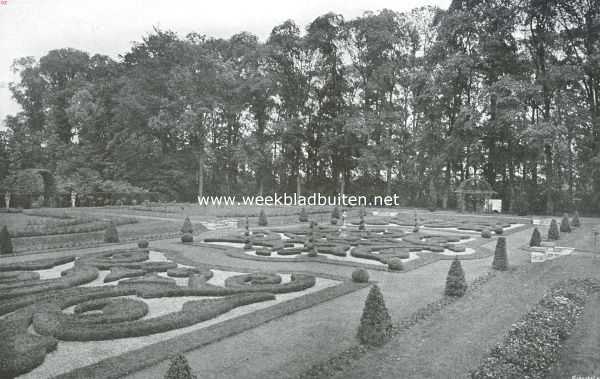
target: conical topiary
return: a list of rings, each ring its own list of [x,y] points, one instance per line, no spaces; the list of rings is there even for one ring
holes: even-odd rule
[[[169,368],[164,378],[167,379],[194,379],[197,377],[192,374],[191,368],[185,356],[180,354],[176,356],[171,360]]]
[[[2,230],[0,232],[0,254],[12,254],[13,252],[13,247],[10,235],[6,226],[3,226]]]
[[[114,243],[119,242],[119,238],[117,229],[114,223],[114,222],[111,221],[105,231],[104,236],[104,241],[108,243]]]
[[[391,336],[392,326],[391,319],[385,304],[383,296],[378,286],[374,285],[371,289],[366,299],[358,330],[357,336],[361,344],[376,346],[380,346],[387,342]]]
[[[548,231],[548,240],[559,240],[560,238],[560,234],[557,223],[555,219],[552,219],[549,230]]]
[[[360,220],[358,229],[361,231],[362,231],[366,230],[364,216],[362,212],[361,212],[360,216]]]
[[[571,226],[574,227],[579,227],[581,224],[579,217],[578,211],[575,211],[574,215],[571,222]]]
[[[462,297],[466,291],[467,287],[466,279],[465,278],[465,274],[459,259],[455,257],[450,266],[447,276],[446,281],[445,293],[447,296]]]
[[[531,247],[541,246],[541,235],[537,227],[533,230],[529,244],[530,248]]]
[[[250,236],[249,224],[249,220],[247,216],[245,222],[245,230],[244,234],[246,237]]]
[[[266,215],[263,209],[262,208],[259,214],[258,225],[261,226],[267,226],[268,224],[267,216]]]
[[[571,227],[568,215],[565,213],[563,216],[560,227],[560,232],[566,233],[570,233],[571,231]]]
[[[332,211],[331,216],[331,224],[333,225],[337,225],[340,215],[339,208],[336,206],[335,206]]]
[[[493,269],[498,270],[504,271],[508,269],[508,260],[507,255],[506,238],[504,237],[499,237],[497,241],[494,258],[493,260],[492,267]]]
[[[302,222],[307,222],[308,220],[308,216],[305,208],[302,208],[299,215],[299,221]]]
[[[186,217],[182,226],[181,231],[183,234],[190,233],[188,234],[193,234],[193,226],[189,218],[190,217]]]

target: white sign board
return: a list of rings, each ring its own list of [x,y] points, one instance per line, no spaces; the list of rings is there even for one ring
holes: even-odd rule
[[[491,213],[495,212],[500,213],[502,212],[502,200],[500,199],[488,199],[485,205],[485,207],[486,211]]]

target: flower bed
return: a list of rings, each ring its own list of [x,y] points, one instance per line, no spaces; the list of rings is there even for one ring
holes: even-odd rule
[[[560,347],[563,342],[570,334],[578,318],[582,315],[586,298],[594,285],[591,280],[570,280],[559,284],[550,290],[535,307],[513,326],[502,343],[493,349],[478,368],[471,373],[471,377],[475,379],[507,377],[536,378],[545,378],[552,365],[558,360]]]

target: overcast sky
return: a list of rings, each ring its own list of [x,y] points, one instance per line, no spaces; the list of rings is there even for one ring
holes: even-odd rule
[[[141,37],[151,32],[153,26],[175,31],[182,36],[192,31],[210,36],[226,38],[240,31],[246,31],[256,34],[262,41],[266,38],[273,27],[290,18],[303,27],[318,16],[331,11],[342,14],[347,19],[353,18],[368,10],[375,11],[386,8],[398,11],[406,11],[419,6],[432,5],[447,8],[451,0],[296,0],[292,1],[270,0],[123,0],[0,0],[0,120],[4,120],[5,116],[16,112],[18,108],[10,98],[8,83],[17,79],[12,74],[10,67],[14,59],[25,56],[41,57],[52,49],[68,47],[83,50],[91,54],[102,53],[115,58],[129,49],[132,41],[140,41]]]

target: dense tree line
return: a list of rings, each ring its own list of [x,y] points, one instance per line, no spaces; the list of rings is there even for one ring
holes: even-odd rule
[[[116,60],[68,48],[51,51],[40,59],[23,58],[14,62],[21,79],[10,88],[23,111],[7,118],[0,153],[0,176],[30,168],[46,168],[54,172],[63,188],[101,187],[104,181],[160,192],[170,199],[193,200],[198,193],[211,194],[312,191],[325,193],[400,194],[408,205],[455,206],[454,191],[462,181],[475,175],[487,179],[508,209],[553,212],[577,207],[584,210],[600,209],[600,2],[593,0],[454,0],[448,10],[426,7],[403,13],[385,10],[348,20],[333,12],[318,17],[303,30],[291,20],[274,27],[266,42],[245,31],[223,40],[192,33],[183,38],[172,32],[157,29]]]

